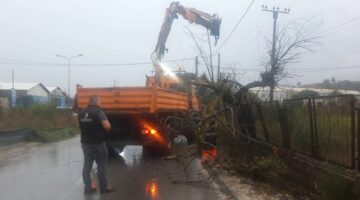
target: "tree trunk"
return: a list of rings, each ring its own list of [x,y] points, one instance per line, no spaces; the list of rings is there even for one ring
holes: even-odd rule
[[[270,101],[273,101],[274,95],[274,91],[275,85],[271,84],[273,85],[270,85],[270,89],[269,93]]]

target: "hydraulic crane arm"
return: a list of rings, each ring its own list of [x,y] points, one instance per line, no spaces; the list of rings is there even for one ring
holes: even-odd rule
[[[155,49],[152,56],[152,60],[155,68],[155,74],[158,84],[159,84],[162,74],[162,70],[160,66],[160,62],[166,51],[167,50],[165,45],[171,29],[174,19],[178,19],[178,15],[182,15],[184,19],[188,20],[190,23],[194,23],[202,26],[210,30],[210,34],[215,37],[215,44],[218,39],[220,32],[221,19],[215,14],[214,15],[210,15],[193,8],[187,8],[183,6],[178,2],[173,2],[166,10],[165,17],[160,31]]]
[[[215,41],[219,38],[220,30],[221,19],[215,14],[211,16],[210,14],[205,13],[193,8],[186,8],[177,2],[174,2],[170,4],[169,8],[167,8],[165,17],[159,34],[158,39],[154,53],[156,54],[156,59],[160,61],[164,54],[166,49],[165,45],[171,29],[173,21],[178,18],[178,14],[182,15],[184,19],[188,20],[191,23],[195,23],[200,25],[210,30],[210,34],[215,37]]]

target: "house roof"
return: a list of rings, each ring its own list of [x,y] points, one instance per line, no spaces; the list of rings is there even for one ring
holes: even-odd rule
[[[59,87],[51,86],[47,87],[46,87],[48,91],[52,92],[57,89],[61,90]]]
[[[65,95],[65,93],[60,87],[56,86],[48,86],[50,87],[46,87],[49,92],[56,95]]]
[[[14,85],[14,89],[17,90],[24,90],[26,91],[31,89],[39,85],[44,88],[48,93],[49,91],[42,83],[38,82],[15,82]],[[0,82],[0,90],[11,90],[13,87],[13,83],[11,82]]]

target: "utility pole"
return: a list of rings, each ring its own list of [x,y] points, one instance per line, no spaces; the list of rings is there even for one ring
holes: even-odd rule
[[[197,94],[199,81],[198,70],[198,64],[199,66],[198,56],[196,56],[195,59],[195,84],[196,82],[195,88]]]
[[[220,59],[221,57],[219,52],[218,55],[218,64],[217,68],[218,66],[217,71],[217,81],[221,80],[220,79]]]
[[[198,60],[198,56],[196,56],[195,59],[195,70],[196,82],[198,79],[198,67],[199,61]]]
[[[275,61],[276,44],[277,36],[277,20],[279,13],[282,14],[289,14],[290,10],[290,9],[285,8],[282,12],[278,6],[277,8],[273,7],[273,9],[268,9],[268,7],[264,5],[262,5],[262,9],[263,11],[272,12],[273,14],[273,37],[272,42],[271,61],[271,67],[270,71],[272,75],[273,76],[275,76],[277,61]],[[273,101],[273,96],[275,85],[275,77],[273,77],[271,81],[270,90],[270,101]]]
[[[11,107],[14,108],[15,108],[16,104],[16,97],[15,82],[15,78],[14,69],[12,69],[12,82],[11,97]]]

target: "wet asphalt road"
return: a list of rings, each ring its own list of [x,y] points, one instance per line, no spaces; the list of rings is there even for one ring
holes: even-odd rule
[[[110,183],[117,189],[115,193],[104,194],[100,195],[98,192],[91,195],[84,195],[81,174],[83,159],[78,137],[72,139],[58,143],[42,145],[8,159],[0,159],[0,200],[95,200],[99,199],[110,200],[166,200],[170,199],[179,200],[218,200],[219,193],[209,183],[199,184],[176,184],[171,181],[181,181],[185,180],[186,174],[182,167],[174,161],[167,161],[158,156],[143,155],[142,146],[127,146],[119,158],[109,160],[108,175]],[[195,181],[206,180],[206,172],[200,168],[197,162],[193,162],[190,175],[191,179]]]

